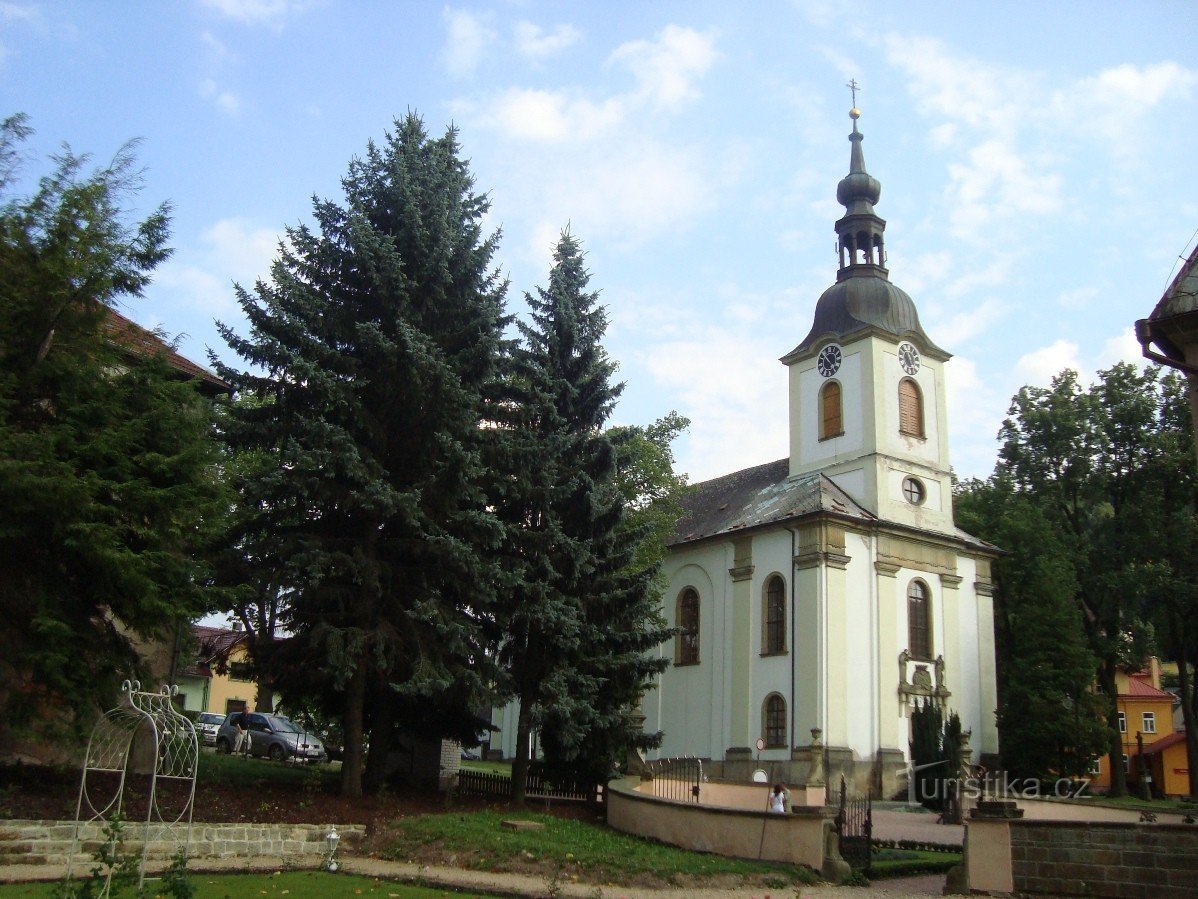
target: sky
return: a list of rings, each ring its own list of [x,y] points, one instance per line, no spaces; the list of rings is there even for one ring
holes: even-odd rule
[[[435,135],[454,125],[479,190],[490,195],[489,228],[503,232],[496,262],[510,281],[508,311],[525,314],[524,294],[546,283],[554,243],[567,225],[581,241],[610,320],[605,344],[626,386],[612,423],[645,425],[676,409],[692,422],[675,447],[679,467],[695,482],[786,456],[787,372],[778,360],[806,337],[818,295],[835,280],[836,183],[849,169],[849,79],[856,79],[867,169],[881,184],[891,280],[912,295],[930,339],[954,354],[948,369],[950,446],[954,468],[961,477],[986,477],[995,465],[998,429],[1015,392],[1071,366],[1087,378],[1120,359],[1139,360],[1132,322],[1150,314],[1198,230],[1198,61],[1193,52],[1198,3],[1143,0],[1072,2],[680,2],[335,2],[331,0],[186,0],[138,2],[0,0],[0,116],[24,111],[36,130],[25,171],[36,178],[63,142],[103,163],[132,138],[146,173],[132,215],[171,202],[173,253],[142,298],[130,298],[120,310],[145,326],[162,328],[192,359],[234,358],[215,330],[216,319],[246,333],[232,286],[265,277],[284,227],[310,221],[312,197],[338,199],[347,163],[412,110]]]

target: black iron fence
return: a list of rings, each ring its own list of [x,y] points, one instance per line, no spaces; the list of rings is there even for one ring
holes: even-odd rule
[[[602,800],[602,785],[595,781],[566,775],[547,776],[540,765],[530,765],[526,780],[526,796],[557,800],[579,800],[596,803]],[[511,795],[511,779],[508,775],[468,769],[459,769],[457,791],[461,795],[481,796],[490,798],[505,799]]]
[[[648,762],[647,765],[653,776],[653,796],[661,798],[699,803],[703,779],[702,760],[695,758],[668,758]]]
[[[848,796],[845,778],[842,776],[840,781],[839,800],[836,825],[841,856],[854,870],[862,871],[868,876],[871,870],[872,818],[872,801],[870,795]]]

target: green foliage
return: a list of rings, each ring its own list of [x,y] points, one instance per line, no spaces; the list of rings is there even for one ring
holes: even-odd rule
[[[955,501],[956,519],[962,527],[1003,547],[1008,553],[993,562],[999,698],[998,720],[1004,764],[1011,777],[1085,776],[1093,759],[1104,751],[1106,738],[1102,698],[1093,689],[1097,658],[1089,647],[1077,598],[1078,579],[1068,540],[1032,496],[1015,492],[1009,480],[996,477],[987,482],[971,481],[961,486]]]
[[[427,723],[446,736],[472,736],[479,723],[468,712],[489,690],[486,618],[494,585],[504,578],[488,551],[501,537],[483,491],[484,404],[503,346],[505,284],[490,267],[497,236],[483,237],[480,223],[489,203],[477,193],[452,128],[440,139],[429,139],[418,116],[410,115],[348,167],[342,204],[317,200],[313,210],[316,227],[291,227],[267,280],[237,294],[251,325],[249,338],[222,328],[225,339],[254,371],[219,370],[255,402],[232,405],[221,426],[235,454],[264,454],[271,463],[247,465],[245,490],[254,512],[243,528],[251,544],[255,534],[273,534],[269,547],[260,553],[270,585],[287,585],[286,606],[278,620],[293,634],[268,665],[286,696],[314,697],[345,725],[344,791],[352,796],[362,790],[362,746],[369,731],[375,786],[397,726]]]
[[[965,489],[962,522],[990,540],[1012,540],[1017,557],[996,562],[1001,694],[1013,746],[1004,731],[1004,757],[1008,765],[1043,769],[1037,773],[1081,773],[1095,750],[1094,709],[1079,687],[1088,649],[1102,696],[1106,751],[1111,755],[1112,793],[1125,791],[1116,709],[1116,672],[1121,668],[1138,668],[1151,650],[1182,658],[1194,644],[1198,574],[1193,564],[1196,535],[1194,467],[1184,393],[1178,377],[1121,363],[1103,372],[1086,388],[1070,370],[1055,377],[1049,388],[1023,387],[1015,397],[1001,431],[1000,461],[990,482]],[[1198,728],[1192,693],[1182,685],[1188,729]],[[1017,714],[1045,732],[1039,736],[1012,719]],[[1059,628],[1059,656],[1053,654],[1051,628]],[[1158,627],[1167,635],[1163,646],[1155,639]]]
[[[616,757],[630,745],[647,741],[632,718],[642,691],[667,662],[649,657],[649,651],[670,636],[657,614],[653,584],[661,554],[661,530],[648,515],[655,499],[669,495],[661,467],[669,468],[668,442],[682,422],[675,417],[652,432],[627,430],[613,436],[603,430],[623,386],[611,382],[616,367],[602,347],[607,314],[592,291],[578,240],[565,231],[556,248],[548,287],[527,298],[532,324],[520,323],[523,342],[516,350],[505,413],[496,432],[505,454],[493,504],[507,527],[508,580],[499,619],[504,635],[500,656],[511,692],[521,702],[512,795],[522,799],[529,732],[537,726],[549,767],[568,765],[592,777],[606,778]],[[629,522],[625,506],[640,503],[641,519]],[[618,440],[624,449],[625,479],[620,477]]]
[[[294,899],[398,899],[445,899],[445,887],[427,887],[344,873],[333,874],[314,871],[276,871],[272,873],[233,874],[204,874],[196,876],[194,899],[227,899],[231,896],[244,895]],[[0,899],[53,899],[57,885],[45,883],[0,883]],[[453,891],[454,899],[486,899],[484,895]],[[149,883],[147,893],[155,886]]]
[[[206,575],[199,554],[224,506],[210,421],[211,409],[194,384],[176,378],[163,360],[111,337],[104,327],[110,308],[142,291],[156,265],[167,257],[168,207],[161,206],[140,222],[128,223],[128,205],[140,186],[132,145],[122,148],[109,164],[89,172],[90,159],[64,148],[30,196],[13,196],[19,143],[30,133],[23,116],[0,123],[0,368],[0,558],[22,562],[0,568],[0,611],[6,624],[0,642],[3,715],[17,725],[39,713],[39,727],[64,720],[49,709],[73,712],[76,729],[86,725],[93,711],[110,703],[121,678],[139,671],[134,639],[164,636],[176,622],[189,620],[205,610],[199,587]]]

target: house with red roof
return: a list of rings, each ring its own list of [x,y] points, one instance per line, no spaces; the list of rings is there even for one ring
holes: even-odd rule
[[[1160,687],[1160,662],[1153,656],[1142,670],[1126,672],[1121,671],[1116,674],[1119,727],[1123,746],[1123,761],[1129,784],[1138,784],[1142,775],[1150,772],[1150,761],[1153,755],[1158,755],[1164,750],[1154,748],[1158,742],[1163,743],[1174,736],[1173,713],[1176,696]],[[1091,789],[1100,792],[1110,787],[1109,757],[1103,756],[1098,760],[1097,771],[1091,782]],[[1182,779],[1189,777],[1185,764],[1184,740],[1180,743]],[[1181,792],[1188,792],[1188,784]],[[1156,785],[1156,774],[1152,780]]]

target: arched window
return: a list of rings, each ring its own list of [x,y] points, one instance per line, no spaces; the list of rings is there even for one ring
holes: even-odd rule
[[[903,378],[899,384],[899,430],[902,435],[924,438],[924,422],[921,391],[915,381],[910,378]]]
[[[676,609],[676,624],[679,630],[676,640],[676,665],[698,664],[699,660],[699,639],[700,607],[699,594],[692,588],[686,588],[679,597]]]
[[[827,381],[820,391],[820,432],[819,436],[821,440],[843,435],[842,393],[840,384],[836,381]]]
[[[932,639],[929,588],[920,580],[913,580],[907,590],[908,614],[908,649],[912,658],[929,661],[932,657]]]
[[[784,698],[777,693],[773,693],[767,697],[763,706],[763,736],[767,748],[784,748],[786,744],[786,704]]]
[[[764,626],[762,654],[780,654],[786,651],[786,594],[785,582],[781,576],[774,575],[767,581],[764,596],[763,622]]]

